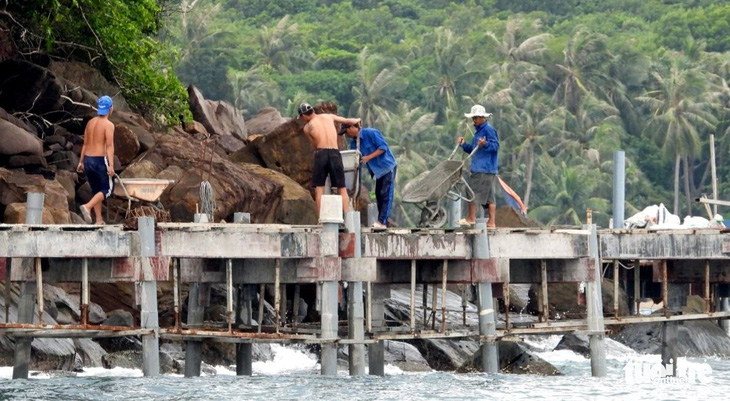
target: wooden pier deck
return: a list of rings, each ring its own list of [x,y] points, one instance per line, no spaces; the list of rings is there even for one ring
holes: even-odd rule
[[[254,342],[301,342],[376,348],[385,339],[446,338],[479,339],[488,353],[495,342],[511,336],[579,331],[603,339],[605,326],[730,317],[730,311],[716,311],[714,297],[730,297],[730,231],[715,229],[659,231],[635,230],[597,230],[594,225],[571,229],[437,229],[404,229],[372,230],[355,224],[312,226],[265,225],[258,224],[158,223],[143,217],[136,232],[117,226],[57,225],[0,225],[0,279],[21,284],[20,321],[0,323],[0,333],[18,338],[49,337],[97,337],[141,335],[152,350],[160,337],[198,343],[202,340],[235,342],[245,345]],[[47,325],[37,319],[42,315],[42,283],[79,282],[82,286],[82,311],[88,311],[89,287],[95,283],[134,283],[142,321],[139,327],[107,327],[87,325]],[[415,289],[418,285],[444,289],[453,284],[472,284],[478,286],[479,327],[447,327],[443,318],[440,327],[425,324],[415,316]],[[630,288],[629,305],[647,296],[664,299],[662,316],[640,316],[636,307],[632,315],[620,316],[617,305],[614,311],[603,311],[599,282],[605,268],[613,268],[614,285]],[[322,324],[304,328],[278,318],[285,306],[280,289],[285,285],[317,285],[317,307],[322,317]],[[567,282],[586,285],[587,318],[569,321],[549,321],[547,284]],[[510,324],[508,286],[519,283],[538,284],[539,322],[520,325]],[[411,285],[411,320],[401,333],[392,331],[384,322],[383,301],[389,297],[389,285]],[[228,327],[203,327],[202,314],[209,284],[226,284]],[[669,286],[699,285],[706,303],[705,313],[690,315],[677,314],[667,295]],[[174,327],[158,327],[156,288],[159,282],[173,283],[176,317]],[[274,285],[276,324],[268,326],[252,325],[262,318],[252,307],[265,285]],[[340,329],[337,317],[337,293],[341,282],[350,283],[351,312],[346,325]],[[180,286],[191,288],[187,324],[181,322]],[[504,300],[507,322],[497,325],[494,298]],[[660,294],[642,293],[645,283],[661,283]],[[144,373],[155,374],[154,358],[150,356]],[[442,301],[433,299],[431,313],[438,313]],[[620,274],[621,266],[634,266],[630,273]],[[240,363],[250,365],[244,354]]]

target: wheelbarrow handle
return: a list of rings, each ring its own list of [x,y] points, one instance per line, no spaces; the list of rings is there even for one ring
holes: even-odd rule
[[[457,144],[451,153],[447,160],[451,160],[461,145],[459,144]],[[472,150],[464,161],[469,160],[475,153],[479,148],[479,146],[475,146],[473,150]]]

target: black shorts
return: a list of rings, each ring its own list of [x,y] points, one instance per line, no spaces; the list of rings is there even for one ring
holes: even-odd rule
[[[330,179],[331,187],[336,188],[346,188],[344,169],[340,151],[336,149],[316,149],[312,178],[312,185],[316,187],[321,187],[325,186],[327,176],[329,175]]]

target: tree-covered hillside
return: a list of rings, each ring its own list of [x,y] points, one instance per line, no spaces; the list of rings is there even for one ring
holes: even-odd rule
[[[336,101],[342,114],[359,117],[385,133],[400,163],[398,186],[447,157],[457,136],[470,136],[472,129],[462,114],[477,102],[488,108],[501,139],[500,174],[527,202],[531,216],[547,224],[575,224],[584,218],[585,208],[593,208],[596,219],[605,226],[610,214],[612,152],[623,148],[627,153],[627,201],[631,212],[660,201],[679,214],[705,214],[691,199],[710,190],[709,137],[715,134],[720,198],[730,200],[730,113],[730,3],[718,0],[479,0],[457,1],[433,0],[276,0],[111,0],[103,4],[92,0],[30,0],[0,4],[0,23],[26,41],[28,54],[44,48],[55,56],[87,59],[120,85],[132,104],[151,115],[166,115],[168,123],[183,113],[184,84],[196,84],[208,98],[232,101],[249,119],[263,106],[273,106],[292,117],[298,102]],[[400,220],[413,212],[407,205],[397,210]],[[175,78],[169,67],[175,59]]]
[[[299,101],[336,100],[343,114],[362,117],[367,124],[383,131],[395,150],[400,166],[399,188],[414,175],[433,166],[449,154],[456,137],[471,131],[462,114],[477,102],[491,111],[501,139],[500,174],[528,203],[531,216],[551,224],[577,224],[592,207],[601,223],[606,224],[610,212],[612,151],[623,149],[627,152],[627,200],[631,211],[661,201],[681,215],[701,212],[692,199],[702,193],[711,193],[708,136],[715,133],[721,198],[730,197],[728,110],[730,103],[730,3],[707,0],[573,0],[539,1],[473,0],[466,1],[386,0],[327,1],[189,0],[167,6],[185,11],[170,14],[169,40],[180,48],[182,59],[177,72],[181,80],[198,85],[208,96],[231,100],[250,118],[263,106],[274,105],[291,117]]]

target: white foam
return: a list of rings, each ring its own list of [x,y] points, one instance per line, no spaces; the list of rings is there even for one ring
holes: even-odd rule
[[[258,362],[254,362],[252,367],[255,374],[272,375],[290,373],[315,370],[319,365],[316,358],[313,355],[302,352],[301,350],[289,348],[276,344],[272,344],[271,348],[274,354],[274,358],[272,361]]]
[[[384,371],[385,375],[403,375],[405,371],[394,365],[388,364],[384,366]]]
[[[134,369],[117,367],[110,369],[99,367],[92,367],[90,368],[84,368],[84,372],[77,373],[77,376],[82,377],[143,377],[143,371],[140,369]]]

